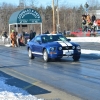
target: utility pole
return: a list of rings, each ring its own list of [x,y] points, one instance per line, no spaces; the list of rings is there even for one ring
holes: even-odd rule
[[[59,11],[58,0],[57,1],[57,34],[59,31],[59,26],[60,28],[59,19]]]
[[[54,0],[52,0],[52,4],[53,16],[53,34],[55,34],[55,10],[54,7],[55,9],[54,4]]]
[[[84,6],[86,11],[86,13],[88,16],[88,10],[89,6],[87,2],[86,3]]]

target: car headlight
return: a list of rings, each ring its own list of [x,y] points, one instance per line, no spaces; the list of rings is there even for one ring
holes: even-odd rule
[[[60,50],[62,50],[62,47],[57,48]]]
[[[79,46],[77,46],[76,49],[81,49],[81,47]]]
[[[75,49],[75,46],[73,46],[72,49]]]
[[[53,51],[55,50],[55,47],[50,47],[50,50]]]

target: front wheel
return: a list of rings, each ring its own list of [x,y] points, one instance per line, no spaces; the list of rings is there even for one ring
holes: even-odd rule
[[[79,61],[80,57],[81,56],[73,56],[73,60],[75,61]]]
[[[48,62],[49,60],[47,51],[46,48],[43,52],[43,58],[45,62]]]
[[[29,48],[28,53],[30,59],[34,59],[34,55],[32,53],[31,48],[30,50]]]

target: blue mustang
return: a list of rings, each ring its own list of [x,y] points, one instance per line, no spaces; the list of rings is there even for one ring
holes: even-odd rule
[[[41,34],[43,35],[39,35],[37,36],[27,43],[28,54],[30,59],[34,59],[35,56],[43,56],[44,61],[48,62],[50,59],[60,59],[64,56],[72,56],[73,60],[78,61],[80,58],[81,53],[81,49],[80,45],[76,44],[77,43],[70,42],[70,39],[68,39],[64,36],[61,34]]]

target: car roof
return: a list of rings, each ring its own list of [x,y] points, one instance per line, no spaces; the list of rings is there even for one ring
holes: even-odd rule
[[[47,36],[54,35],[63,35],[61,34],[40,34],[40,36],[46,36],[49,35]]]

